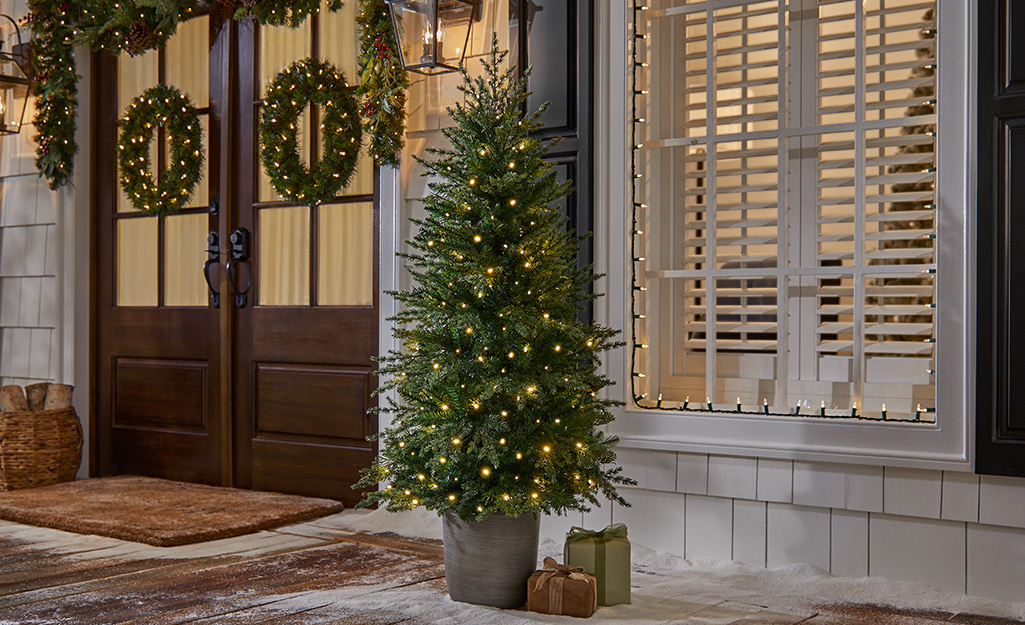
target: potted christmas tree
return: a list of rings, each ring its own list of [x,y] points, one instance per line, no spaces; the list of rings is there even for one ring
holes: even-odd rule
[[[364,504],[381,503],[392,511],[424,506],[444,516],[445,562],[449,594],[456,600],[511,608],[525,603],[526,581],[535,568],[540,514],[587,509],[600,495],[627,506],[613,485],[631,483],[614,464],[616,439],[597,428],[613,420],[609,408],[615,403],[598,395],[611,381],[597,371],[599,354],[616,346],[616,330],[577,320],[580,307],[591,298],[584,288],[597,278],[590,270],[577,268],[577,240],[555,204],[569,192],[570,184],[557,182],[551,163],[545,160],[551,144],[533,137],[540,126],[541,110],[525,116],[526,80],[500,68],[507,53],[499,53],[495,39],[482,77],[473,79],[462,69],[465,102],[447,109],[456,125],[444,131],[451,148],[427,150],[432,157],[418,160],[435,179],[424,202],[427,216],[420,221],[408,255],[415,286],[394,296],[403,304],[394,332],[405,348],[382,359],[382,390],[394,389],[400,401],[388,406],[396,418],[384,433],[382,450],[357,487],[385,486],[366,495]]]

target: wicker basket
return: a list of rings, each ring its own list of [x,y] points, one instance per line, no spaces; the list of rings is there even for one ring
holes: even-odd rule
[[[0,413],[0,491],[38,487],[74,480],[80,464],[82,445],[82,431],[80,422],[73,408],[44,411]]]

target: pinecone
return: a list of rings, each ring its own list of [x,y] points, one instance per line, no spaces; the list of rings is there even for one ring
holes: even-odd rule
[[[130,24],[128,30],[126,38],[126,48],[129,53],[134,56],[156,46],[157,42],[157,38],[152,28],[144,20],[136,20]]]

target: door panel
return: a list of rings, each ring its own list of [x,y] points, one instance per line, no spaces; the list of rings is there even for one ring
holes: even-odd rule
[[[120,191],[116,171],[117,119],[134,97],[159,82],[184,89],[198,108],[205,127],[217,135],[223,115],[217,73],[208,71],[207,62],[225,45],[229,30],[221,17],[205,15],[190,20],[166,49],[135,57],[94,56],[95,91],[93,105],[96,139],[92,148],[95,182],[93,189],[94,297],[93,310],[95,381],[93,475],[140,474],[205,483],[220,483],[222,455],[219,332],[218,310],[208,306],[202,275],[207,232],[218,225],[206,211],[208,191],[220,183],[218,160],[209,158],[204,180],[187,209],[175,217],[155,217],[135,210]],[[163,171],[166,160],[166,138],[160,129],[151,144],[152,171]],[[173,68],[189,62],[190,71],[176,74]],[[206,144],[212,154],[220,143]],[[196,61],[200,49],[203,63]]]
[[[258,158],[258,123],[264,85],[291,62],[309,55],[328,60],[351,75],[345,64],[355,64],[357,40],[354,21],[328,17],[341,26],[325,27],[323,11],[298,30],[259,27],[248,23],[239,26],[240,66],[239,70],[238,169],[254,173],[236,179],[236,224],[252,231],[253,305],[237,311],[237,349],[233,367],[235,407],[235,477],[240,486],[329,497],[354,505],[360,495],[351,489],[361,468],[369,465],[377,448],[364,437],[376,430],[376,417],[366,413],[374,404],[373,358],[377,350],[378,323],[377,288],[378,211],[374,193],[375,173],[370,159],[362,159],[351,182],[335,200],[315,207],[291,206],[282,201],[269,185]],[[308,106],[299,125],[300,149],[306,163],[316,163],[319,157],[319,110]],[[328,32],[333,39],[329,47],[321,35]]]

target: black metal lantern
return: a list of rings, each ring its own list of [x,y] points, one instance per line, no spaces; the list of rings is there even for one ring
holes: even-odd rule
[[[480,19],[480,0],[386,0],[389,5],[402,65],[407,70],[429,75],[456,71],[464,59],[469,42],[472,24]]]
[[[0,14],[0,134],[17,134],[20,130],[28,100],[31,83],[31,65],[27,53],[30,45],[22,43],[20,31],[16,22],[8,15]]]

